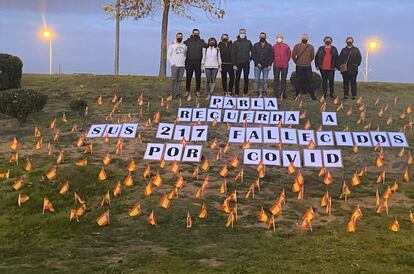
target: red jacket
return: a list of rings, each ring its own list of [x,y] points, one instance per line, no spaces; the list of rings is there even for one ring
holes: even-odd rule
[[[284,68],[288,68],[288,64],[290,60],[291,56],[291,51],[288,45],[282,42],[283,43],[277,43],[273,45],[274,56],[274,60],[273,65],[275,67]]]

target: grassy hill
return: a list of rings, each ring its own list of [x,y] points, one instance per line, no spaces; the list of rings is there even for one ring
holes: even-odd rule
[[[246,199],[245,194],[257,175],[255,166],[245,166],[245,183],[236,183],[233,179],[240,169],[230,168],[227,193],[238,189],[238,219],[233,229],[225,227],[227,216],[220,208],[225,196],[218,191],[223,179],[217,174],[220,167],[234,155],[242,159],[242,148],[233,144],[229,153],[224,155],[222,161],[215,161],[216,151],[207,147],[216,136],[222,148],[228,139],[225,123],[209,128],[209,143],[204,145],[203,153],[213,165],[208,172],[201,172],[199,181],[191,177],[195,164],[180,164],[186,184],[168,210],[161,208],[159,202],[162,195],[171,191],[176,179],[168,162],[164,169],[159,169],[158,163],[150,163],[152,174],[159,170],[164,184],[148,197],[144,197],[143,190],[149,181],[142,176],[146,163],[143,158],[147,142],[163,142],[155,139],[156,125],[145,127],[145,121],[159,110],[162,122],[174,122],[179,102],[175,99],[167,109],[159,106],[161,97],[166,95],[168,80],[155,77],[72,75],[53,76],[43,75],[24,75],[22,86],[28,88],[38,88],[50,97],[44,111],[30,116],[27,123],[20,127],[14,119],[1,115],[1,141],[0,172],[11,170],[10,180],[0,180],[0,273],[91,272],[118,273],[144,272],[169,273],[227,272],[232,273],[368,273],[414,273],[414,225],[408,221],[409,210],[414,208],[414,181],[402,183],[402,171],[407,167],[406,154],[413,148],[414,138],[412,128],[406,127],[406,134],[410,147],[401,158],[397,148],[385,148],[385,167],[375,168],[376,152],[371,148],[359,148],[357,154],[349,148],[342,148],[344,168],[330,170],[335,182],[327,187],[318,176],[319,168],[302,169],[305,181],[304,201],[299,201],[291,190],[295,175],[287,175],[286,168],[268,166],[265,178],[261,179],[261,192],[256,191],[254,199]],[[339,126],[332,130],[341,130],[348,124],[351,131],[362,130],[369,122],[374,130],[397,131],[412,120],[413,113],[401,119],[400,115],[410,103],[414,105],[414,84],[359,83],[359,93],[368,110],[365,125],[357,124],[359,113],[356,101],[348,100],[343,102],[344,110],[338,112]],[[84,154],[85,146],[80,148],[73,145],[92,123],[104,123],[113,106],[111,99],[114,93],[123,98],[123,104],[112,120],[126,121],[128,112],[139,123],[142,143],[136,140],[124,140],[123,155],[114,155],[116,139],[106,143],[102,140],[87,140],[86,144],[93,142],[94,150],[92,155]],[[283,188],[286,192],[286,204],[281,217],[276,218],[276,233],[259,223],[257,216],[262,205],[267,211]],[[399,189],[389,200],[389,215],[375,213],[375,194],[378,187],[380,195],[393,182],[399,182]],[[309,119],[315,130],[320,124],[320,103],[305,96],[302,110],[308,113],[299,128]],[[138,169],[133,175],[134,185],[129,187],[122,186],[122,196],[114,198],[112,192],[117,180],[123,180],[128,173],[126,167],[132,158],[138,163]],[[361,185],[350,187],[352,193],[347,201],[339,199],[343,181],[349,184],[354,172],[368,166],[368,175],[361,177]],[[75,206],[72,192],[76,192],[86,201],[87,213],[77,222],[69,222],[70,209]],[[89,102],[89,117],[86,122],[69,109],[69,101],[80,98]],[[301,217],[311,205],[317,213],[312,232],[300,230]],[[346,232],[346,225],[357,204],[361,207],[363,214],[355,234]],[[19,144],[20,165],[16,166],[8,162],[13,153],[7,146],[12,137],[17,137]],[[56,163],[58,152],[64,149],[64,162],[57,166],[57,180],[50,181],[44,178],[45,172]],[[101,183],[97,178],[105,151],[111,154],[112,162],[106,169],[109,178]],[[327,189],[332,196],[332,214],[328,216],[318,203]],[[94,220],[108,207],[111,213],[109,226],[99,227]],[[211,182],[202,199],[195,198],[195,193],[208,173]],[[34,129],[37,125],[43,135],[43,148],[35,151]],[[128,216],[128,210],[137,202],[141,203],[143,215],[133,218]],[[281,110],[298,109],[291,91],[288,99],[282,102]],[[54,204],[55,212],[42,214],[42,204],[45,196]],[[396,215],[402,230],[396,234],[387,228]],[[200,220],[197,216],[202,202],[207,204],[208,218]],[[11,186],[19,176],[24,176],[24,187],[16,192]],[[19,192],[31,197],[20,209],[16,204]],[[148,224],[145,219],[153,209],[158,223],[155,227]],[[58,194],[60,187],[65,180],[70,181],[70,191],[65,195]],[[100,206],[101,198],[109,190],[111,194],[111,205]],[[144,96],[143,117],[139,119],[140,108],[135,101],[140,94]],[[382,170],[386,170],[386,184],[376,184],[376,178]],[[31,159],[34,169],[27,173],[23,168],[26,157]],[[186,230],[186,216],[188,210],[192,216],[193,227]],[[74,166],[75,161],[88,157],[88,165],[84,167]],[[326,111],[335,111],[337,107],[329,98]],[[183,100],[181,105],[195,107],[195,97],[189,102]],[[378,111],[388,105],[388,109],[382,118],[377,117]],[[57,118],[57,129],[47,128],[54,118]],[[52,141],[56,129],[60,132],[59,142]],[[98,106],[95,102],[100,95],[103,99],[103,106]],[[47,155],[47,143],[51,144],[53,155]],[[336,94],[341,95],[341,84],[336,83]],[[60,121],[64,112],[68,118],[67,124]],[[200,106],[207,106],[208,102],[200,97]],[[75,123],[78,129],[78,133],[70,133]],[[353,115],[349,117],[345,113],[353,107]],[[391,125],[386,124],[388,117],[394,117]],[[303,150],[296,145],[282,147]],[[409,166],[410,173],[414,172],[414,166]]]

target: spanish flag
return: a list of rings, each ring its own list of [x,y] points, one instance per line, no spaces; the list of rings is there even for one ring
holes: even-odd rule
[[[137,99],[137,104],[140,106],[142,106],[144,103],[143,95],[141,94]]]
[[[64,152],[65,151],[61,150],[58,155],[56,162],[57,164],[61,164],[64,160]]]
[[[287,172],[289,175],[294,173],[295,171],[295,167],[293,162],[291,162],[288,167]]]
[[[225,162],[219,171],[219,173],[222,177],[226,178],[228,175],[228,170],[227,165]]]
[[[390,223],[389,229],[394,232],[399,232],[400,230],[400,226],[398,222],[397,217],[395,217],[391,224]]]
[[[156,226],[156,218],[153,210],[148,217],[147,220],[148,223],[154,226],[155,224]]]
[[[19,161],[19,156],[17,151],[16,153],[12,155],[9,161],[9,163],[18,165]]]
[[[24,168],[27,172],[30,172],[32,169],[32,164],[29,158],[27,158],[26,161]]]
[[[144,191],[144,196],[148,196],[152,194],[153,192],[153,186],[152,182],[149,182],[145,188]]]
[[[46,173],[46,177],[50,180],[52,180],[56,179],[57,173],[57,171],[56,166],[52,166]]]
[[[235,168],[236,168],[238,167],[240,163],[237,157],[238,156],[233,156],[231,160],[230,161],[231,166]]]
[[[109,210],[107,210],[103,212],[96,220],[97,224],[100,226],[106,226],[110,224],[110,220],[109,217],[110,215]]]
[[[406,169],[405,170],[403,174],[403,181],[408,183],[410,179],[409,172],[408,173],[408,168]]]
[[[149,178],[151,174],[150,170],[150,166],[151,165],[147,164],[145,169],[143,173],[143,177],[145,178]]]
[[[412,224],[414,224],[414,216],[411,210],[410,209],[409,215],[409,219]]]
[[[154,114],[153,119],[154,123],[158,124],[160,121],[160,112],[158,111]]]
[[[0,178],[2,179],[6,179],[6,180],[10,178],[10,170],[6,171],[8,172],[4,172],[0,173]]]
[[[104,169],[105,168],[101,168],[101,169],[98,175],[98,179],[99,181],[103,181],[107,179],[107,175]]]
[[[215,150],[218,146],[217,138],[214,138],[213,142],[210,144],[210,148],[213,150]]]
[[[14,182],[12,186],[15,191],[16,189],[16,191],[22,188],[23,186],[23,177],[21,177],[16,180]]]
[[[331,185],[333,182],[333,177],[331,175],[330,171],[327,171],[327,172],[323,180],[323,183],[327,185]]]
[[[120,181],[118,181],[115,186],[113,190],[113,193],[114,197],[117,197],[121,195],[122,191],[121,185]]]
[[[129,210],[128,215],[131,217],[135,217],[141,215],[141,206],[139,202],[135,203],[134,206],[130,209]]]
[[[40,150],[42,147],[43,141],[42,143],[42,138],[40,138],[35,145],[35,150]]]
[[[84,154],[92,154],[93,152],[93,143],[90,143],[85,149]]]
[[[192,228],[192,220],[191,216],[189,212],[187,212],[186,223],[186,228],[188,229]]]
[[[54,135],[53,137],[53,141],[56,142],[58,142],[60,134],[58,130]]]
[[[220,186],[220,194],[226,194],[227,192],[227,183],[225,178]]]
[[[21,205],[29,200],[29,196],[25,194],[19,194],[17,203],[20,208],[21,206]]]
[[[184,180],[183,176],[179,176],[181,177],[178,177],[175,183],[175,187],[179,189],[183,188],[185,184],[185,180]]]
[[[352,186],[356,186],[360,184],[361,182],[357,171],[356,170],[351,181]]]
[[[377,178],[376,183],[381,183],[381,181],[384,185],[385,181],[385,171],[383,171]]]
[[[44,198],[43,207],[43,215],[45,212],[45,210],[47,210],[51,212],[54,212],[54,209],[52,203],[47,199],[49,198]]]
[[[317,176],[321,177],[325,177],[326,173],[326,168],[324,167],[322,167],[319,172],[319,175]]]
[[[74,200],[76,205],[78,203],[82,205],[83,204],[85,204],[85,201],[81,199],[81,198],[75,191],[74,194]]]
[[[254,182],[249,188],[248,191],[245,196],[246,199],[250,198],[251,195],[253,199],[254,198],[255,184]]]
[[[241,169],[236,176],[234,180],[237,181],[242,182],[243,184],[244,180],[244,169]]]
[[[110,206],[110,194],[108,190],[105,195],[103,197],[101,201],[101,207],[105,204],[109,204]]]
[[[152,184],[153,184],[158,187],[161,187],[162,185],[162,179],[158,171],[157,173],[152,179]]]
[[[262,206],[261,209],[258,215],[258,221],[261,222],[265,222],[265,224],[268,220],[268,217],[266,213],[263,208]]]
[[[235,220],[235,214],[236,214],[234,209],[232,210],[231,210],[229,214],[227,219],[226,224],[225,226],[228,227],[232,226],[231,227],[233,228]]]
[[[160,161],[159,166],[161,169],[164,169],[166,162],[163,157]]]
[[[19,145],[16,137],[14,137],[9,143],[9,148],[12,150],[17,150]]]
[[[340,199],[344,198],[346,202],[348,195],[350,195],[351,193],[351,192],[345,181],[344,180],[342,188],[342,192],[340,196]]]
[[[230,143],[226,143],[225,147],[223,149],[223,153],[226,154],[230,151]]]
[[[96,101],[96,102],[98,106],[102,106],[103,105],[103,101],[102,96],[99,96]]]
[[[65,181],[62,185],[59,191],[59,194],[64,195],[69,191],[69,182],[67,181]]]
[[[383,198],[386,199],[390,199],[392,195],[392,191],[390,185],[387,185],[387,186],[383,194]]]
[[[73,220],[77,220],[75,221],[79,222],[79,219],[77,213],[77,208],[72,208],[70,211],[69,221],[71,222]]]
[[[224,199],[222,206],[222,210],[226,213],[230,213],[231,209],[229,200],[227,199],[228,198]]]
[[[170,200],[165,193],[164,193],[160,201],[160,207],[167,209],[169,209],[171,204],[171,201]]]
[[[312,227],[311,223],[315,218],[315,214],[312,207],[310,207],[305,213],[302,219],[302,220],[301,228],[304,230],[310,229],[312,232]]]
[[[172,162],[171,170],[174,174],[178,174],[180,170],[180,168],[177,162],[175,161]]]
[[[82,159],[78,160],[75,162],[76,167],[77,166],[81,166],[82,167],[87,165],[88,163],[88,162],[87,158]]]
[[[123,184],[128,187],[133,185],[133,179],[131,174],[129,173],[125,178],[123,181]]]
[[[135,162],[132,158],[127,167],[127,169],[130,173],[131,172],[135,171],[137,168],[137,167]]]
[[[265,164],[264,166],[263,162],[260,162],[258,166],[257,165],[257,170],[259,178],[264,178],[266,173],[265,169],[266,170]]]
[[[207,171],[210,167],[210,165],[208,159],[204,158],[201,163],[201,168],[205,171]]]
[[[40,138],[41,137],[41,133],[38,127],[35,127],[34,134],[35,138]]]
[[[193,179],[198,180],[199,174],[199,166],[196,166],[194,170],[192,175]]]
[[[206,205],[207,204],[203,203],[199,212],[198,217],[204,219],[202,218],[207,218],[208,214],[207,210]]]
[[[280,201],[281,200],[277,200],[272,206],[270,209],[270,213],[271,211],[272,215],[277,216],[281,215],[282,211],[282,205]]]

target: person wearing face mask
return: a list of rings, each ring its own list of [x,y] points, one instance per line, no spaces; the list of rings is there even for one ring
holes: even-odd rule
[[[260,78],[263,74],[263,82],[262,95],[265,96],[267,95],[267,85],[268,75],[274,59],[274,55],[272,46],[266,41],[266,33],[261,32],[259,36],[259,41],[253,47],[252,53],[252,57],[255,66],[254,70],[255,80],[254,86],[254,90],[257,96],[259,96],[259,90]]]
[[[203,48],[207,48],[207,45],[204,40],[200,38],[200,31],[197,29],[193,29],[192,34],[184,43],[187,47],[186,62],[185,66],[186,72],[186,97],[190,95],[191,88],[191,84],[193,73],[195,74],[196,84],[196,96],[200,96],[201,76],[201,63]]]
[[[301,42],[295,45],[292,51],[292,58],[296,65],[296,97],[302,92],[309,93],[312,100],[316,100],[314,93],[314,91],[311,86],[312,78],[313,77],[312,72],[311,64],[314,58],[314,47],[308,43],[309,37],[307,34],[302,34],[301,38]]]
[[[335,46],[332,45],[332,37],[327,36],[323,39],[324,45],[319,48],[315,56],[315,64],[316,68],[320,71],[322,78],[322,86],[324,97],[325,98],[327,97],[328,81],[329,83],[330,98],[334,98],[334,76],[338,61],[338,52]]]
[[[233,46],[232,42],[229,38],[228,34],[223,34],[221,38],[221,40],[218,46],[220,50],[220,52],[222,63],[221,75],[222,87],[225,94],[233,95],[234,78],[235,78],[232,62],[232,57],[231,55]],[[229,81],[227,81],[227,76],[229,76]]]
[[[343,81],[344,99],[349,99],[349,84],[351,87],[352,99],[355,99],[357,95],[357,80],[356,82],[358,72],[358,68],[361,63],[362,57],[360,52],[358,48],[354,46],[354,39],[351,37],[346,37],[346,46],[341,51],[339,57],[339,68],[343,77]]]
[[[206,94],[208,98],[214,91],[215,83],[218,71],[221,67],[222,62],[219,48],[217,47],[217,43],[216,38],[212,37],[208,39],[208,48],[203,49],[203,53],[201,65],[202,65],[202,70],[205,71],[206,79]]]
[[[167,58],[171,66],[171,78],[170,91],[169,95],[173,95],[175,97],[179,97],[181,94],[181,81],[184,74],[185,68],[185,64],[187,47],[183,42],[183,34],[180,32],[176,34],[176,38],[174,42],[169,46],[167,53]]]
[[[288,72],[288,66],[291,56],[291,51],[289,46],[283,42],[283,34],[276,34],[276,44],[273,45],[274,59],[273,63],[274,85],[274,96],[278,98],[281,97],[286,98],[286,80]]]
[[[236,72],[235,87],[235,94],[239,96],[240,88],[240,81],[242,70],[243,72],[244,81],[243,92],[245,96],[248,93],[249,77],[251,54],[253,46],[250,40],[246,39],[246,29],[240,29],[236,40],[233,44],[232,57],[233,68]]]

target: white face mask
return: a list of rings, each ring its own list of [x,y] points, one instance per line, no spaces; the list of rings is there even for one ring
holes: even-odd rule
[[[246,34],[239,34],[239,37],[243,39],[246,37]]]
[[[276,39],[277,43],[280,43],[284,40],[282,38],[278,38]]]

